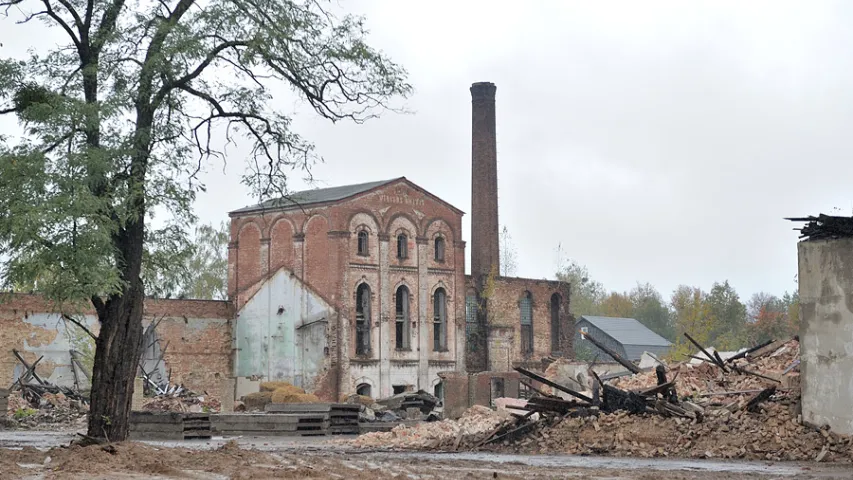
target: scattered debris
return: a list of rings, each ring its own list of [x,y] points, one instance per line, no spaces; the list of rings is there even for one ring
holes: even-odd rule
[[[434,422],[425,422],[412,425],[399,425],[389,432],[374,432],[364,434],[353,440],[345,441],[349,444],[360,447],[379,447],[391,449],[443,449],[454,450],[474,448],[490,437],[499,429],[509,424],[513,417],[508,413],[501,411],[495,411],[485,406],[475,406],[468,409],[459,420],[445,420]]]
[[[853,217],[832,216],[820,214],[816,217],[812,216],[797,218],[785,218],[788,220],[796,222],[807,222],[806,225],[799,229],[794,228],[801,232],[800,238],[805,238],[809,240],[816,240],[832,238],[842,238],[853,237]]]

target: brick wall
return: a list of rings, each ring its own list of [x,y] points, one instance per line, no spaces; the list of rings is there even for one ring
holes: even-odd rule
[[[347,199],[323,204],[304,205],[299,209],[232,214],[232,251],[229,257],[229,271],[235,271],[239,280],[230,283],[237,308],[241,307],[261,283],[244,283],[243,275],[252,276],[252,269],[243,265],[268,265],[265,270],[271,274],[281,267],[287,269],[328,300],[339,313],[339,318],[328,326],[331,367],[340,366],[340,391],[353,391],[356,379],[349,373],[349,359],[355,357],[355,294],[357,286],[365,282],[371,290],[371,352],[367,359],[380,361],[378,378],[370,379],[377,388],[376,394],[390,389],[392,381],[405,381],[426,388],[430,387],[429,361],[453,365],[464,352],[464,336],[460,332],[464,330],[464,243],[461,239],[461,212],[405,179],[401,179]],[[410,351],[397,351],[394,340],[395,326],[395,291],[401,285],[406,285],[410,292]],[[433,328],[433,292],[442,287],[447,293],[447,351],[434,352],[432,348]],[[415,377],[402,380],[391,380],[392,362],[416,362]],[[357,253],[359,231],[367,232],[369,249],[365,256]],[[397,235],[405,234],[408,256],[397,259]],[[244,249],[243,234],[256,228],[261,234],[258,242],[250,235],[248,245]],[[436,238],[444,245],[444,258],[435,258]],[[255,247],[266,243],[269,251]]]
[[[231,339],[230,321],[233,317],[233,310],[228,302],[217,301],[145,299],[143,325],[158,321],[157,331],[163,346],[168,344],[165,355],[166,367],[172,371],[172,383],[181,383],[196,391],[206,391],[212,396],[218,396],[220,380],[230,375]],[[54,305],[37,295],[8,294],[0,296],[0,384],[11,384],[23,371],[12,351],[17,349],[27,362],[31,363],[44,355],[36,370],[38,375],[55,383],[73,385],[69,350],[76,347],[69,335],[80,337],[84,335],[78,328],[63,321]],[[97,336],[98,324],[93,308],[66,309],[88,326]]]
[[[495,277],[492,282],[487,280],[481,288],[485,292],[486,330],[490,340],[486,342],[490,347],[488,353],[488,364],[494,368],[500,365],[525,365],[535,368],[541,365],[542,359],[551,356],[573,357],[572,338],[573,320],[569,313],[569,289],[567,284],[556,281],[529,279],[510,277]],[[521,316],[521,301],[527,291],[530,295],[532,311],[533,351],[527,352],[522,351]],[[480,292],[471,276],[466,277],[469,293]],[[552,332],[559,334],[560,340],[552,344]],[[556,309],[556,316],[552,315],[552,298]],[[557,321],[558,327],[552,326],[552,319]],[[472,364],[476,359],[468,359]]]

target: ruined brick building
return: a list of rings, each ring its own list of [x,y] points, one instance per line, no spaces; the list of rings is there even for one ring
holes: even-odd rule
[[[553,281],[499,277],[499,254],[495,106],[495,85],[475,82],[472,86],[472,206],[471,273],[465,274],[465,242],[462,238],[462,211],[404,177],[387,180],[301,192],[231,212],[227,302],[146,299],[145,336],[142,367],[150,378],[217,396],[241,395],[257,389],[257,381],[287,380],[328,400],[356,392],[381,398],[403,390],[423,389],[441,394],[440,372],[508,372],[515,364],[537,369],[552,356],[571,356],[571,345],[568,285]],[[73,352],[82,348],[79,333],[45,302],[33,296],[11,295],[0,301],[0,346],[0,382],[13,383],[25,370],[15,359],[13,348],[31,363],[44,356],[36,372],[60,386],[85,382]],[[97,320],[92,311],[79,312],[78,320],[96,333]]]
[[[321,392],[353,392],[381,396],[411,389],[439,390],[439,371],[509,371],[514,364],[540,367],[542,359],[571,352],[568,309],[569,293],[567,285],[552,281],[500,277],[496,157],[495,84],[475,83],[472,87],[472,273],[465,276],[465,243],[460,236],[463,212],[404,177],[388,180],[307,191],[230,212],[232,241],[229,247],[229,292],[239,314],[235,324],[235,376],[255,375],[292,380]]]

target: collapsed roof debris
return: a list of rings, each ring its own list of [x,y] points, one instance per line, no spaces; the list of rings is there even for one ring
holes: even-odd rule
[[[820,214],[816,217],[812,216],[807,217],[787,218],[785,219],[795,222],[807,222],[804,227],[793,229],[801,232],[800,238],[810,240],[845,238],[853,237],[853,217],[833,216]]]

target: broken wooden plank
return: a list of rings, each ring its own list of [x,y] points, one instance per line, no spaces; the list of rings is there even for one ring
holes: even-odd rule
[[[776,386],[772,386],[768,388],[763,390],[756,396],[749,400],[745,407],[747,411],[752,412],[757,412],[760,404],[765,401],[769,399],[772,395],[776,393]]]
[[[38,364],[45,356],[41,356],[31,365],[23,359],[17,350],[13,349],[13,353],[24,366],[25,367],[25,371],[12,386],[19,384],[22,386],[29,382],[30,377],[35,378],[38,383],[43,386],[49,385],[44,381],[35,373],[35,369]]]
[[[738,373],[751,375],[771,381],[781,384],[782,382],[778,379],[766,376],[750,370],[744,369],[746,368],[739,367],[733,364],[732,366],[734,370]]]
[[[628,370],[635,374],[640,373],[641,369],[629,361],[625,360],[621,356],[592,337],[589,333],[581,331],[580,333],[583,338],[590,341],[592,343],[602,351],[610,356]]]
[[[553,397],[553,395],[548,394],[539,389],[535,387],[531,384],[523,379],[520,379],[519,382],[526,387],[531,390],[540,395],[548,397]]]
[[[613,412],[619,410],[626,410],[632,413],[643,413],[647,411],[647,405],[644,397],[636,393],[628,391],[624,391],[609,385],[604,385],[603,394],[602,410],[609,412]]]
[[[525,369],[520,367],[514,367],[515,370],[536,381],[552,387],[570,395],[590,403],[592,403],[592,399],[583,394],[580,393],[563,386]]]
[[[662,365],[657,365],[655,368],[658,386],[669,385],[660,393],[664,393],[665,398],[672,403],[677,403],[678,399],[675,387],[675,381],[678,376],[678,371],[673,377],[671,381],[667,380],[665,367]]]
[[[716,359],[700,344],[694,339],[686,332],[684,332],[684,336],[692,343],[716,365],[720,367],[725,373],[729,372],[724,363],[720,362]]]
[[[743,358],[754,352],[767,346],[774,342],[774,340],[768,340],[768,341],[750,348],[731,357],[725,360],[728,364],[738,359]]]

